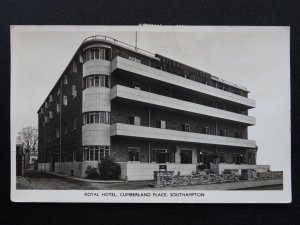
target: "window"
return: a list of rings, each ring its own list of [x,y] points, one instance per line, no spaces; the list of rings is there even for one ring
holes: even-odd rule
[[[104,48],[89,48],[91,49],[87,49],[83,55],[83,62],[87,62],[86,61],[99,59],[110,60],[110,49]]]
[[[221,129],[219,129],[219,136],[225,136],[225,132],[226,134],[225,130]]]
[[[236,164],[241,164],[243,161],[243,155],[242,154],[234,153],[233,159],[233,163]]]
[[[160,120],[158,121],[157,122],[157,127],[162,129],[166,129],[166,121],[164,120]]]
[[[49,111],[49,118],[52,119],[53,117],[53,112],[51,111]]]
[[[77,63],[75,62],[73,62],[72,67],[72,72],[77,73]]]
[[[128,58],[133,61],[140,63],[141,63],[141,60],[134,57],[129,56]]]
[[[73,130],[76,130],[77,128],[77,119],[75,119],[77,118],[73,119]]]
[[[60,104],[58,102],[56,105],[56,112],[59,113],[60,111]]]
[[[57,96],[61,95],[60,94],[60,87],[57,91]]]
[[[63,97],[63,105],[66,106],[67,106],[68,100],[67,96],[65,94]]]
[[[44,113],[44,108],[42,106],[41,111],[41,113]]]
[[[49,117],[47,116],[45,116],[45,123],[48,123],[49,121]]]
[[[239,132],[235,132],[235,138],[241,138],[241,133]]]
[[[73,99],[77,97],[77,86],[76,85],[72,85],[72,93]]]
[[[64,75],[64,84],[67,85],[68,83],[68,79],[67,75]]]
[[[58,128],[56,128],[56,138],[59,138],[60,136],[60,132]]]
[[[45,105],[46,110],[48,107],[48,102],[46,100]]]
[[[132,88],[139,90],[141,90],[141,84],[137,82],[132,82]]]
[[[140,148],[136,147],[128,147],[128,161],[140,161]]]
[[[90,75],[92,76],[88,76],[83,79],[83,88],[85,89],[91,87],[105,87],[109,88],[110,86],[110,77],[106,75]]]
[[[108,146],[85,146],[84,148],[83,146],[84,156],[84,160],[87,161],[100,161],[109,156],[110,154],[110,147]]]
[[[68,127],[66,123],[64,126],[64,135],[67,135],[68,133]]]
[[[190,132],[190,124],[182,124],[182,131]]]
[[[204,127],[204,134],[210,134],[210,127]]]
[[[110,112],[87,112],[83,114],[83,123],[84,125],[87,124],[97,123],[108,124],[110,123]]]
[[[224,153],[220,153],[219,158],[219,163],[226,163],[226,154]]]
[[[49,95],[49,101],[50,103],[53,102],[53,99],[52,95]]]
[[[141,121],[140,117],[136,116],[131,116],[130,119],[130,124],[135,125],[141,126],[139,125],[141,125]]]

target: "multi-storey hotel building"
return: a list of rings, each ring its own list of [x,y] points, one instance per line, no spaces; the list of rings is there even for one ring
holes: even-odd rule
[[[223,168],[241,168],[256,167],[256,142],[248,139],[247,127],[255,124],[255,118],[248,115],[248,110],[255,107],[255,101],[249,98],[247,89],[221,79],[208,73],[173,60],[158,54],[154,54],[105,36],[93,36],[83,41],[63,73],[38,111],[39,125],[39,168],[77,176],[85,176],[85,170],[88,165],[96,166],[98,161],[107,156],[113,156],[121,165],[121,179],[137,180],[153,178],[153,171],[158,170],[159,164],[167,164],[168,170],[179,171],[183,174],[195,170],[198,165],[218,171],[221,164]]]

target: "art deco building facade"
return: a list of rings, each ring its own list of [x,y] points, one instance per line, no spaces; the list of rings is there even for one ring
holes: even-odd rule
[[[115,158],[121,165],[122,170],[121,179],[151,179],[154,170],[158,170],[158,164],[167,164],[170,169],[188,173],[199,165],[208,168],[214,165],[256,165],[256,145],[254,140],[248,140],[248,126],[255,125],[255,118],[248,115],[248,110],[255,107],[255,101],[249,98],[247,89],[221,79],[206,72],[191,67],[158,54],[154,54],[104,36],[92,36],[83,42],[59,79],[38,111],[39,123],[39,167],[77,176],[84,176],[86,165],[92,165],[96,166],[98,161],[109,155]]]

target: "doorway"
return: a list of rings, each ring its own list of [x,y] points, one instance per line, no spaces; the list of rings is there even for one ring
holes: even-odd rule
[[[192,164],[192,151],[190,150],[181,150],[181,163],[184,164]]]

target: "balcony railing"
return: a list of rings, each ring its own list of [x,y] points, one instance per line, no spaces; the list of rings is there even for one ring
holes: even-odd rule
[[[85,39],[84,39],[82,43],[87,43],[85,42],[100,40],[108,42],[121,46],[128,48],[134,51],[139,52],[143,54],[146,54],[152,57],[155,57],[155,54],[149,51],[144,50],[135,46],[129,44],[118,40],[110,37],[109,36],[99,35],[94,35],[96,36],[91,36]]]

